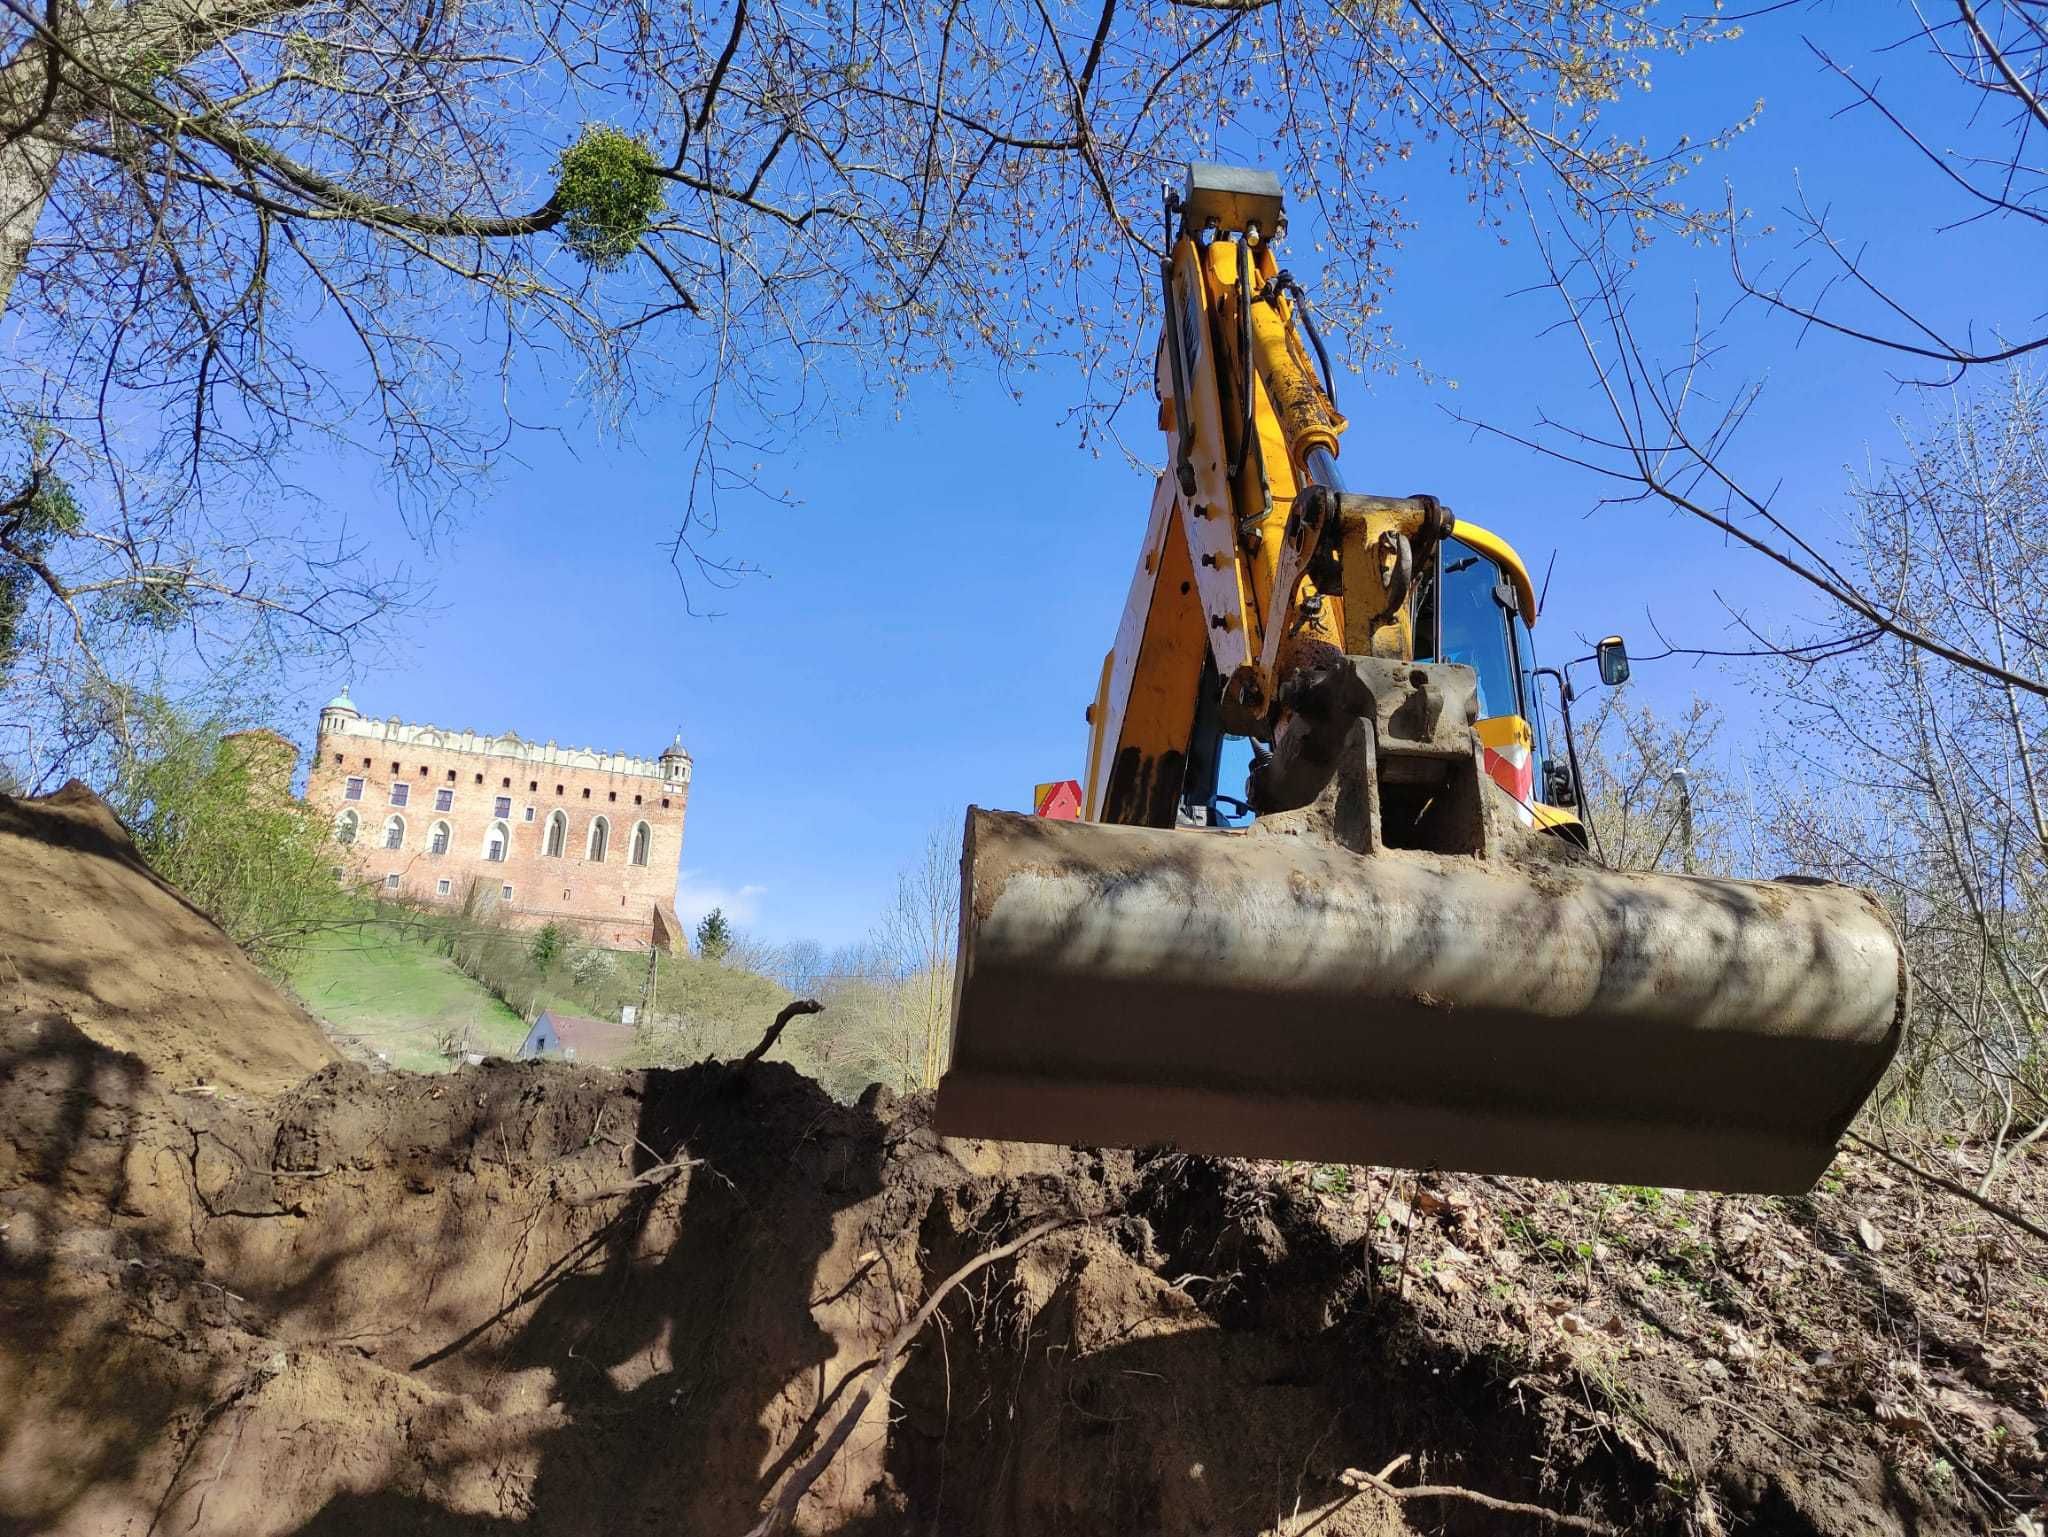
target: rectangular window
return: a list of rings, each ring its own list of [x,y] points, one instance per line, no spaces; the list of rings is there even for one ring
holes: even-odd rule
[[[452,769],[446,770],[446,779],[448,783],[452,785],[456,779],[456,771]]]
[[[501,788],[509,789],[511,784],[509,777],[501,779]]]
[[[538,782],[534,781],[529,781],[529,793],[537,792],[538,786]]]
[[[507,796],[495,797],[493,815],[497,818],[508,818],[511,813],[511,798]]]
[[[365,780],[359,776],[351,776],[346,780],[345,799],[349,801],[362,801],[364,794]]]
[[[559,799],[564,793],[564,786],[560,784],[556,784],[554,793]]]
[[[394,891],[398,889],[400,882],[400,877],[396,872],[385,875],[384,884],[385,889]]]
[[[501,900],[510,903],[513,898],[513,887],[510,885],[505,885],[501,887]]]
[[[533,805],[529,805],[524,808],[524,812],[523,821],[530,823],[535,820],[536,809]]]
[[[448,896],[451,892],[451,881],[447,878],[437,879],[436,888],[437,895]]]
[[[617,799],[617,791],[608,792],[608,800],[613,803],[616,803]]]
[[[581,793],[583,799],[587,800],[590,798],[591,792],[589,788],[585,786]]]
[[[338,766],[342,764],[343,760],[343,755],[337,752],[334,756],[334,763]]]
[[[451,789],[444,787],[436,790],[435,804],[434,809],[438,812],[446,812],[452,808],[453,793]]]
[[[394,781],[390,787],[390,804],[396,806],[404,806],[408,804],[410,787],[408,783],[401,781]]]

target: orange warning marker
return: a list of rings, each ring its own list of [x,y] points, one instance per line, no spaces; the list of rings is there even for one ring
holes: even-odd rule
[[[1034,815],[1059,820],[1079,820],[1081,804],[1081,790],[1078,781],[1072,779],[1037,784],[1034,793]]]

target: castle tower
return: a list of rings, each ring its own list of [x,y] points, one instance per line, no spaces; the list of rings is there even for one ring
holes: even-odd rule
[[[692,759],[682,745],[678,731],[669,747],[662,752],[657,760],[665,782],[672,785],[687,786],[691,778]]]
[[[318,731],[321,736],[344,729],[347,721],[360,719],[360,714],[351,700],[349,686],[345,685],[341,691],[322,708],[319,719]]]

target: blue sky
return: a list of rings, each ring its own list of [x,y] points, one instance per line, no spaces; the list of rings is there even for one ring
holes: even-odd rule
[[[720,618],[690,618],[666,555],[688,466],[663,452],[685,429],[657,415],[637,422],[630,446],[532,435],[453,532],[424,553],[409,544],[368,484],[329,499],[436,585],[395,666],[355,677],[355,698],[367,712],[652,753],[679,729],[696,762],[679,902],[688,913],[716,903],[765,938],[859,939],[930,829],[956,826],[967,804],[1026,807],[1034,781],[1078,774],[1086,735],[1082,714],[1120,611],[1151,488],[1117,456],[1091,454],[1061,417],[1079,391],[1069,375],[1029,376],[1020,402],[998,381],[973,373],[923,380],[900,409],[884,401],[764,468],[796,505],[734,502],[716,550],[767,572],[715,597]],[[1452,410],[1525,431],[1540,410],[1600,425],[1586,361],[1568,336],[1521,231],[1504,247],[1424,151],[1403,175],[1417,229],[1399,257],[1390,315],[1405,350],[1442,377],[1430,384],[1411,371],[1344,381],[1346,479],[1352,489],[1434,493],[1517,544],[1538,579],[1558,552],[1538,646],[1552,662],[1611,629],[1656,650],[1644,614],[1692,644],[1728,643],[1721,594],[1767,625],[1823,617],[1819,602],[1698,524],[1650,505],[1595,510],[1602,490],[1587,474],[1460,425]],[[1904,6],[1831,4],[1759,18],[1742,40],[1660,64],[1654,93],[1628,110],[1652,136],[1676,122],[1732,121],[1763,97],[1760,125],[1694,175],[1692,196],[1718,200],[1723,177],[1768,221],[1804,187],[1872,247],[1906,295],[1938,316],[2033,318],[2042,307],[2042,277],[1988,225],[1936,231],[1965,211],[1866,118],[1836,116],[1849,99],[1799,41],[1810,33],[1900,84],[1925,75],[1914,51],[1876,52],[1913,26]],[[1761,376],[1768,388],[1737,457],[1812,532],[1828,535],[1852,466],[1895,451],[1894,415],[1924,418],[1930,404],[1870,366],[1869,354],[1730,302],[1725,253],[1667,244],[1645,262],[1638,313],[1675,350],[1697,299],[1732,360],[1719,387]],[[1737,705],[1742,684],[1724,672],[1666,661],[1637,675],[1653,702],[1680,703],[1694,690],[1735,704],[1743,730],[1768,728]],[[1297,220],[1289,265],[1312,278],[1311,233]],[[1754,253],[1796,260],[1782,234]],[[306,679],[312,705],[341,680]],[[1133,443],[1150,443],[1135,414],[1123,423]]]

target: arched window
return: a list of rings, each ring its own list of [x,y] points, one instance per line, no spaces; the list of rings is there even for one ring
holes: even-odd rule
[[[395,814],[387,818],[384,827],[383,848],[387,850],[399,850],[403,848],[406,829],[404,818]]]
[[[360,833],[360,819],[354,810],[344,810],[337,819],[334,831],[336,841],[345,846],[354,845]]]
[[[563,855],[566,838],[567,819],[563,812],[556,810],[548,818],[544,836],[543,853],[548,857],[559,857]]]
[[[632,840],[630,857],[632,865],[643,866],[648,865],[651,847],[651,829],[648,823],[641,821],[635,827]]]
[[[430,840],[430,853],[435,856],[445,855],[450,845],[451,833],[450,825],[445,821],[437,821],[432,826]]]
[[[592,820],[588,843],[587,856],[591,862],[602,862],[606,859],[609,837],[609,825],[607,819],[600,815]]]
[[[494,821],[488,831],[484,851],[484,858],[490,862],[505,862],[509,851],[510,836],[508,823],[502,821]]]

